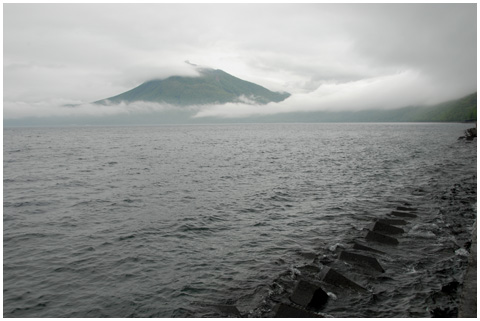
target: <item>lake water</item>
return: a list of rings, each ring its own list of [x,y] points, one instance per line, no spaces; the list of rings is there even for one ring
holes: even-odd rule
[[[407,203],[418,208],[418,217],[408,223],[397,247],[376,246],[387,252],[377,257],[386,271],[380,275],[367,273],[345,264],[339,267],[342,273],[366,287],[369,294],[361,294],[325,285],[332,297],[321,313],[336,317],[430,317],[433,309],[455,310],[458,298],[441,290],[443,286],[462,279],[467,259],[463,244],[468,241],[476,213],[476,143],[457,139],[470,124],[396,124],[261,124],[134,127],[5,128],[3,158],[3,309],[5,317],[211,317],[224,316],[215,305],[235,305],[244,317],[271,317],[277,303],[286,302],[296,282],[308,276],[305,267],[313,264],[320,268],[333,264],[340,250],[351,247],[351,240],[363,238],[365,228],[375,219],[384,217],[398,206]]]

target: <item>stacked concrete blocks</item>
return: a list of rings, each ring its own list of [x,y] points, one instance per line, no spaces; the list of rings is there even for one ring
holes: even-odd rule
[[[343,251],[340,254],[339,259],[356,264],[358,264],[364,267],[371,268],[377,271],[382,273],[385,272],[385,271],[376,258],[355,253],[351,252]]]
[[[276,307],[275,319],[276,318],[318,318],[323,317],[313,312],[298,308],[287,304],[281,303]]]
[[[293,293],[289,299],[294,303],[300,305],[300,306],[317,310],[321,309],[327,302],[329,297],[325,291],[320,287],[306,281],[300,280],[297,285]]]
[[[416,218],[417,214],[411,213],[417,211],[417,209],[409,206],[399,206],[390,213],[388,218],[377,219],[370,225],[365,236],[366,243],[359,240],[353,240],[352,251],[348,250],[344,250],[340,252],[338,259],[346,262],[352,263],[365,269],[379,273],[384,273],[385,271],[381,264],[375,257],[363,253],[367,252],[374,254],[384,254],[386,253],[370,246],[369,242],[375,242],[387,246],[394,246],[399,245],[399,241],[395,236],[403,234],[405,232],[402,227],[408,224],[408,219]],[[292,318],[301,318],[305,317],[307,318],[322,317],[311,310],[318,311],[324,307],[328,301],[328,296],[326,292],[317,285],[300,279],[290,297],[292,305],[281,303],[277,305],[275,317]],[[367,292],[366,288],[346,277],[330,266],[325,266],[317,276],[320,281],[334,286],[359,292]]]
[[[352,289],[358,291],[366,291],[366,289],[353,281],[347,278],[335,270],[329,267],[325,267],[320,274],[320,280],[322,281],[339,287]]]

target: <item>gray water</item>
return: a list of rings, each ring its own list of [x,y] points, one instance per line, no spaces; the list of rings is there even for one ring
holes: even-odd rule
[[[363,229],[376,218],[383,217],[398,205],[407,202],[418,207],[421,216],[407,226],[399,246],[378,259],[386,270],[380,277],[352,271],[350,276],[369,288],[369,295],[359,295],[332,288],[334,295],[322,313],[337,317],[361,316],[366,317],[429,317],[440,303],[455,309],[458,299],[439,294],[442,286],[463,277],[467,256],[462,250],[476,215],[476,140],[471,143],[456,140],[470,124],[252,124],[138,127],[4,128],[3,231],[3,309],[5,317],[189,317],[222,316],[213,306],[220,304],[236,305],[242,315],[252,317],[271,316],[277,303],[287,300],[297,279],[306,275],[301,268],[311,263],[321,266],[333,262],[339,249],[348,248],[349,241],[362,236]]]

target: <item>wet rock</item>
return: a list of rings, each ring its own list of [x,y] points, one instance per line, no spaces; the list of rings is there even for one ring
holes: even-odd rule
[[[301,280],[297,285],[293,293],[290,298],[292,302],[301,306],[318,310],[322,308],[327,302],[329,297],[325,291],[320,287],[305,281]]]
[[[391,214],[392,215],[399,217],[410,218],[415,218],[418,216],[415,214],[406,212],[396,211],[392,211]]]
[[[455,281],[453,281],[447,284],[442,287],[441,291],[447,294],[452,294],[456,293],[458,286],[460,285],[459,282]]]
[[[470,128],[464,131],[465,135],[466,138],[471,140],[475,137],[477,137],[477,128]]]
[[[347,278],[333,269],[329,267],[325,267],[322,271],[319,278],[322,281],[339,287],[348,288],[358,291],[366,291],[366,289],[353,281]]]
[[[349,262],[372,268],[375,270],[383,273],[384,271],[383,267],[380,264],[376,258],[359,254],[350,252],[349,252],[344,251],[340,253],[339,259]]]
[[[280,303],[276,308],[275,318],[317,318],[321,317],[321,316],[310,311],[308,311],[301,309],[282,303]]]
[[[394,225],[407,225],[408,223],[407,221],[399,219],[378,219],[377,221],[385,224]]]
[[[386,234],[400,234],[404,233],[404,230],[400,228],[387,224],[378,221],[376,222],[375,222],[371,228],[372,231],[374,231]]]
[[[457,317],[458,313],[458,308],[452,308],[446,307],[448,308],[442,308],[438,307],[434,309],[430,311],[430,312],[434,318],[453,318]]]
[[[353,249],[361,250],[366,251],[377,253],[381,253],[383,254],[385,253],[381,251],[370,247],[364,244],[357,240],[354,241]]]
[[[386,244],[394,245],[398,245],[399,243],[397,239],[380,233],[372,231],[368,231],[366,236],[364,237],[368,240]]]

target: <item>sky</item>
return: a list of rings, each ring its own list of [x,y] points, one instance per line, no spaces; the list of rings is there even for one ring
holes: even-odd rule
[[[89,103],[125,92],[150,79],[179,75],[196,76],[196,70],[187,61],[202,66],[223,70],[239,78],[256,83],[274,91],[285,91],[292,94],[287,100],[261,107],[242,104],[198,107],[196,117],[210,116],[234,118],[262,114],[323,110],[354,110],[378,108],[392,109],[409,105],[432,104],[462,97],[477,90],[477,3],[455,4],[328,4],[321,3],[293,4],[29,4],[4,3],[3,8],[3,118],[10,119],[32,116],[51,116],[80,114],[106,116],[112,113],[140,112],[167,107],[154,105],[122,105],[115,109],[97,106]],[[64,104],[81,104],[76,108],[66,108]]]

